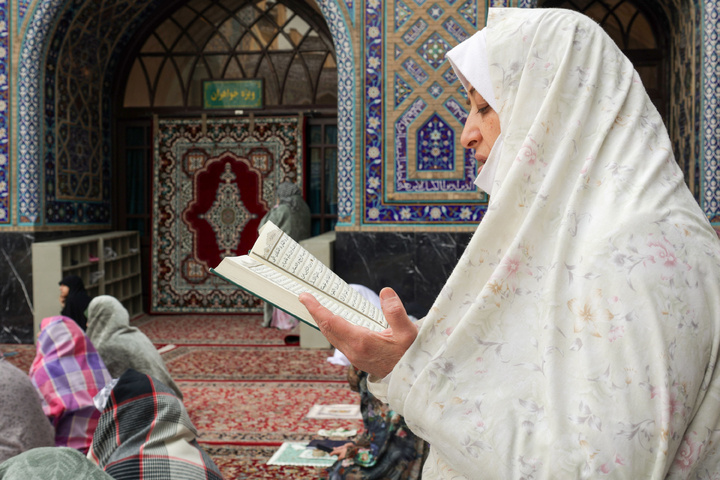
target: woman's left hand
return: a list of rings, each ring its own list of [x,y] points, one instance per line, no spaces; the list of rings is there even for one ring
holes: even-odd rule
[[[380,293],[382,309],[390,328],[380,332],[375,332],[353,324],[341,317],[334,314],[324,307],[310,293],[302,293],[299,298],[316,322],[320,330],[330,343],[346,356],[353,366],[381,379],[389,374],[417,336],[418,331],[416,326],[409,318],[399,297],[391,288],[384,288]]]

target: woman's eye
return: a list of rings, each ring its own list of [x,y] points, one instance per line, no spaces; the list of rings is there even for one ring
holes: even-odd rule
[[[478,107],[478,113],[483,114],[487,113],[487,112],[490,108],[490,106],[488,105],[486,105],[482,107]]]

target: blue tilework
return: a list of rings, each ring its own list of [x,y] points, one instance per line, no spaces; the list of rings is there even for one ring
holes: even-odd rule
[[[399,30],[408,20],[412,16],[413,12],[403,0],[395,0],[395,31]]]
[[[10,201],[10,170],[9,147],[9,124],[8,120],[10,112],[9,101],[9,57],[10,53],[8,12],[9,6],[6,0],[0,0],[0,225],[11,224]]]
[[[720,22],[720,9],[716,1],[706,1],[704,5],[704,24],[702,77],[704,97],[702,104],[702,123],[701,127],[702,147],[701,151],[704,161],[701,204],[708,218],[715,223],[720,224],[720,105],[720,30],[717,26]]]
[[[351,225],[356,223],[355,210],[355,186],[356,166],[355,162],[356,122],[355,116],[356,100],[355,94],[356,76],[353,42],[350,29],[341,11],[337,0],[318,0],[321,11],[331,31],[336,51],[336,59],[338,67],[338,213],[338,226]],[[376,38],[380,33],[374,31],[370,32],[366,30],[368,37]],[[372,50],[377,53],[378,61],[382,58],[376,48]],[[378,69],[369,69],[376,73]],[[370,42],[366,46],[370,50]]]
[[[400,75],[396,73],[395,76],[395,109],[406,100],[410,95],[413,91],[411,85],[406,82]]]
[[[443,118],[435,113],[417,130],[417,169],[420,171],[453,171],[455,166],[454,158],[455,136],[455,132],[454,127],[450,127]]]

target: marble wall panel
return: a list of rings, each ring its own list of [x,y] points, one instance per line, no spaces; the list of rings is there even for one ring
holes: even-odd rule
[[[22,343],[29,344],[33,343],[33,310],[32,259],[32,243],[39,241],[46,241],[92,234],[98,232],[72,232],[9,232],[0,234],[0,343]],[[59,297],[59,291],[44,292],[55,297]],[[60,306],[58,302],[58,315],[60,311]]]
[[[382,288],[388,286],[394,289],[403,301],[408,312],[419,318],[425,316],[470,239],[472,232],[338,232],[334,252],[334,270],[349,283],[359,283],[379,292]]]
[[[34,234],[28,233],[3,233],[0,237],[0,343],[32,343],[33,322],[32,305],[32,265],[31,246],[34,240]]]

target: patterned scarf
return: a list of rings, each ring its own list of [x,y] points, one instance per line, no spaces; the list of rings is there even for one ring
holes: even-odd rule
[[[410,428],[432,444],[423,478],[634,478],[708,478],[720,468],[720,369],[715,368],[720,342],[720,241],[688,189],[673,157],[671,141],[632,64],[594,21],[571,10],[490,8],[486,31],[487,59],[504,140],[488,211],[463,255],[419,329],[419,336],[397,365],[386,383],[370,387],[377,396],[386,393],[391,406],[402,414]],[[476,60],[472,38],[460,45],[454,62],[471,84],[475,81],[468,65]]]
[[[111,378],[100,356],[78,325],[71,319],[61,316],[44,318],[41,324],[41,328],[37,343],[37,353],[30,369],[29,375],[43,402],[43,411],[56,428],[55,445],[75,448],[86,454],[90,444],[100,415],[93,403],[93,398]]]
[[[221,480],[222,476],[212,460],[196,442],[197,432],[183,404],[170,388],[150,376],[128,369],[120,378],[105,406],[88,457],[102,468],[116,480],[134,480],[138,479],[157,480],[181,479],[186,480]]]

